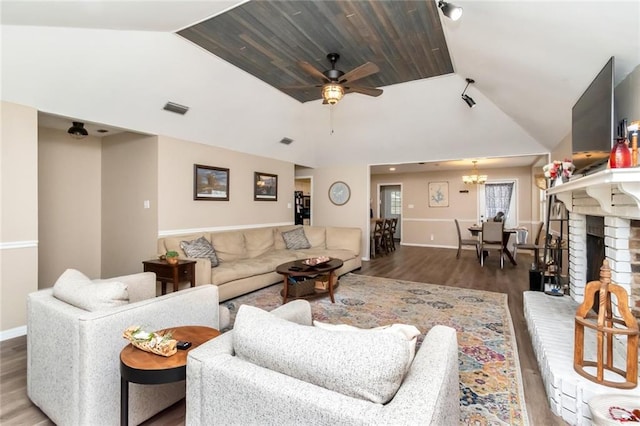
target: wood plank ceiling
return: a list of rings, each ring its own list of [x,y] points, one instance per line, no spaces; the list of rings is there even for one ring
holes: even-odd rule
[[[372,62],[380,68],[379,72],[357,81],[358,86],[380,87],[452,73],[453,67],[441,25],[440,16],[435,0],[294,1],[254,1],[242,4],[222,14],[179,31],[179,35],[302,102],[321,99],[320,88],[298,89],[283,89],[287,86],[314,85],[322,81],[306,73],[297,63],[304,60],[322,72],[332,68],[325,55],[335,52],[341,56],[335,68],[347,72],[367,62]]]

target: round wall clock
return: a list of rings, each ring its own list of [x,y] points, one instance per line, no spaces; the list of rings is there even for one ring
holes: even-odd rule
[[[350,197],[350,190],[349,186],[345,183],[341,181],[336,181],[330,186],[328,194],[331,202],[336,205],[344,205],[349,201]]]

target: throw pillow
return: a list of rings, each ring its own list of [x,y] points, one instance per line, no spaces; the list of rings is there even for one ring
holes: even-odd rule
[[[305,249],[312,248],[306,236],[302,227],[299,227],[289,231],[282,232],[282,236],[285,242],[286,248],[290,250]]]
[[[418,328],[412,325],[402,324],[395,324],[377,327],[368,329],[364,329],[345,324],[333,324],[325,323],[314,320],[313,325],[319,328],[332,331],[353,331],[360,332],[364,331],[379,332],[393,333],[406,340],[410,343],[410,357],[412,361],[414,357],[417,341],[417,337],[421,334]]]
[[[393,398],[411,364],[410,351],[410,342],[393,333],[361,331],[348,332],[336,332],[291,322],[255,307],[243,305],[239,308],[233,327],[233,344],[236,356],[257,365],[348,396],[382,404],[387,402]]]
[[[128,304],[129,300],[127,285],[121,282],[93,282],[81,272],[74,269],[67,269],[58,279],[53,287],[53,294],[56,298],[76,307],[89,311],[101,311]]]
[[[181,241],[180,246],[188,257],[193,258],[206,258],[210,259],[212,268],[218,266],[219,262],[214,248],[210,242],[204,237],[197,238],[198,239],[190,241]]]

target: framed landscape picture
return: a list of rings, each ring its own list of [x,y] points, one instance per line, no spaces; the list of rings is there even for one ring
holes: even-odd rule
[[[273,174],[258,172],[254,172],[254,201],[277,201],[278,176]]]
[[[196,164],[194,164],[194,200],[229,201],[229,169]]]
[[[449,207],[449,195],[448,182],[428,182],[429,207]]]

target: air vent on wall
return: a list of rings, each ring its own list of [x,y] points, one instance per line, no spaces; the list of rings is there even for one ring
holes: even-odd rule
[[[189,110],[189,107],[181,105],[171,102],[167,102],[163,109],[172,112],[183,115]]]
[[[291,144],[293,141],[292,139],[285,137],[283,137],[280,141],[280,143],[287,145]]]

